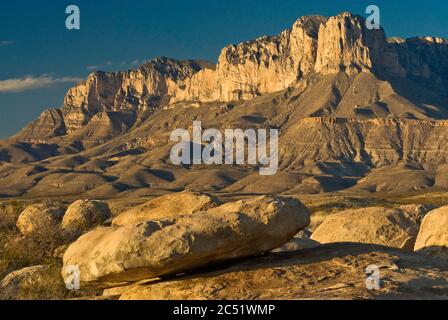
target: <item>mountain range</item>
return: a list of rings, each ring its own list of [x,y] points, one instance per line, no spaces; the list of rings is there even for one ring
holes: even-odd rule
[[[0,142],[0,197],[78,196],[107,198],[151,195],[162,190],[189,190],[253,194],[300,194],[332,192],[383,193],[399,194],[421,190],[447,190],[448,183],[448,40],[434,37],[387,38],[384,29],[368,30],[363,17],[346,12],[333,17],[308,16],[298,19],[291,28],[275,36],[267,36],[223,48],[216,64],[197,60],[180,61],[164,57],[151,60],[134,70],[113,73],[95,72],[68,91],[60,108],[48,110],[14,136]],[[272,177],[259,176],[257,168],[249,166],[173,166],[169,160],[171,131],[178,128],[188,129],[198,119],[205,128],[271,128],[279,130],[280,173]]]

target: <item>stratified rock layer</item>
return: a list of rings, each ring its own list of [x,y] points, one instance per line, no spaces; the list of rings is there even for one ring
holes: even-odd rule
[[[200,61],[178,61],[167,58],[154,59],[134,70],[112,73],[96,72],[68,91],[60,110],[49,110],[11,139],[0,141],[0,196],[72,196],[93,198],[153,194],[153,189],[176,191],[188,189],[207,192],[240,190],[260,194],[290,191],[294,194],[327,192],[348,189],[365,192],[404,192],[434,188],[446,188],[444,167],[448,162],[448,76],[448,40],[431,37],[404,39],[395,38],[387,39],[384,30],[368,30],[364,18],[348,13],[342,13],[334,17],[309,16],[298,19],[291,28],[279,34],[224,47],[216,65]],[[279,129],[279,174],[267,184],[245,167],[222,166],[218,169],[195,166],[190,168],[173,166],[169,158],[171,146],[170,133],[177,128],[191,129],[192,123],[201,120],[203,128],[230,129]],[[378,177],[385,172],[392,172],[381,182]],[[403,180],[391,178],[403,174]]]

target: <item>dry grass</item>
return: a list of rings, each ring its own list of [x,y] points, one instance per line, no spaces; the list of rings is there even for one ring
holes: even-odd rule
[[[18,283],[13,287],[6,288],[0,292],[0,300],[56,300],[72,298],[75,294],[67,290],[60,274],[61,266],[60,262],[55,259],[52,261],[48,260],[49,269],[41,274],[38,280],[34,279],[30,279],[22,283]]]
[[[60,258],[54,256],[54,252],[62,246],[69,244],[73,240],[73,236],[63,232],[57,226],[53,226],[47,229],[31,235],[24,236],[20,234],[15,225],[18,217],[23,209],[22,205],[17,203],[0,204],[0,280],[10,273],[27,267],[39,265],[47,265],[51,267],[43,274],[43,281],[25,284],[13,292],[0,291],[0,300],[49,300],[74,298],[86,295],[94,295],[98,293],[71,292],[66,289],[61,275],[62,263]]]

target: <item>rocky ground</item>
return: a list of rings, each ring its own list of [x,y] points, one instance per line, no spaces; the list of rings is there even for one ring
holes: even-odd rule
[[[139,300],[180,299],[446,299],[448,295],[447,224],[448,207],[433,205],[401,204],[358,203],[358,209],[340,208],[344,200],[339,199],[339,210],[335,204],[322,219],[322,208],[308,199],[304,199],[311,211],[295,198],[271,196],[246,197],[242,200],[218,198],[204,193],[186,191],[158,197],[137,205],[123,199],[118,206],[117,200],[109,201],[41,202],[35,203],[3,202],[1,234],[3,238],[1,252],[1,299],[135,299]],[[65,288],[64,280],[69,281],[69,268],[74,265],[79,268],[81,289],[73,292]],[[370,272],[376,271],[379,276],[376,289],[367,286],[373,284]],[[321,199],[331,206],[331,200]]]
[[[249,299],[287,300],[308,299],[446,299],[448,292],[448,263],[427,257],[379,246],[348,243],[321,245],[315,248],[284,253],[275,253],[226,266],[219,270],[205,273],[185,276],[178,279],[142,283],[128,288],[120,295],[120,299],[224,299],[228,300]],[[368,290],[366,286],[366,268],[372,265],[379,266],[381,281],[379,290]],[[106,290],[106,294],[112,295],[117,292]]]

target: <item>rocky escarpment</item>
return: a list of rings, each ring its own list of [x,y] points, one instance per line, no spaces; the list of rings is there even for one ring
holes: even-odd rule
[[[213,68],[213,66],[205,62],[197,61],[177,61],[173,59],[163,58],[158,58],[146,63],[137,69],[126,72],[111,73],[97,72],[90,75],[85,81],[70,89],[65,98],[63,111],[66,115],[74,110],[80,109],[86,114],[106,111],[135,110],[143,111],[153,107],[160,103],[160,99],[167,95],[173,95],[182,82],[204,68]],[[72,126],[68,126],[70,131]]]
[[[431,37],[402,40],[394,39],[388,40],[383,29],[375,30],[367,30],[364,18],[346,12],[334,17],[310,16],[301,18],[289,29],[277,36],[265,37],[224,48],[221,53],[215,71],[201,71],[186,80],[186,86],[176,91],[171,101],[189,100],[214,101],[249,100],[257,96],[282,90],[291,86],[311,74],[331,74],[341,72],[353,75],[363,72],[370,72],[402,78],[410,77],[433,78],[439,81],[446,80],[446,66],[444,61],[448,55],[446,40]]]
[[[246,100],[262,95],[279,91],[298,84],[302,80],[313,74],[327,75],[342,72],[353,75],[363,72],[378,74],[382,77],[431,79],[434,91],[446,90],[445,84],[447,71],[448,41],[438,38],[386,39],[384,30],[370,30],[366,28],[364,18],[346,12],[334,17],[310,16],[299,18],[291,28],[276,36],[263,37],[236,45],[227,46],[222,50],[216,66],[210,63],[194,61],[178,61],[166,58],[158,58],[147,63],[135,70],[113,73],[96,72],[68,91],[61,110],[45,112],[41,117],[19,133],[13,140],[28,141],[42,141],[51,137],[69,135],[70,139],[92,140],[92,131],[97,138],[93,141],[97,144],[127,132],[140,119],[145,119],[145,113],[161,106],[182,101],[196,101],[200,102]],[[89,125],[88,134],[78,131]],[[444,91],[441,97],[447,97]],[[104,129],[98,130],[98,125]]]
[[[256,40],[228,46],[222,50],[215,73],[210,75],[214,79],[210,82],[214,85],[211,96],[207,96],[207,92],[198,96],[199,100],[217,100],[221,101],[248,100],[256,96],[281,90],[287,88],[304,75],[309,74],[313,71],[317,53],[318,32],[321,25],[327,19],[319,16],[311,16],[299,19],[290,30],[286,30],[277,36],[269,37],[262,37]]]
[[[122,134],[132,127],[137,120],[147,111],[153,110],[162,104],[164,97],[174,95],[176,90],[182,86],[183,81],[190,78],[201,69],[215,67],[209,63],[200,61],[178,61],[166,58],[158,58],[144,64],[135,70],[114,73],[96,72],[89,75],[87,79],[69,90],[64,99],[64,103],[61,109],[45,111],[40,117],[25,128],[11,140],[38,142],[58,136],[70,135],[70,139],[82,140],[86,138],[91,138],[93,131],[98,143]],[[82,132],[82,128],[89,133]]]
[[[317,57],[314,70],[317,72],[330,73],[342,71],[349,73],[357,73],[361,71],[370,70],[379,62],[386,43],[386,38],[383,30],[370,30],[366,29],[364,19],[345,13],[338,16],[330,18],[319,28]]]
[[[407,39],[395,38],[388,39],[389,45],[389,54],[396,55],[398,58],[398,64],[395,69],[401,69],[401,76],[414,77],[428,79],[432,79],[438,82],[446,81],[446,76],[448,69],[447,57],[448,53],[448,41],[445,39],[437,37],[416,37]]]
[[[418,189],[435,186],[445,188],[445,170],[438,168],[447,163],[448,75],[448,41],[438,38],[387,39],[384,30],[368,30],[364,18],[346,12],[334,17],[309,16],[301,18],[289,29],[276,36],[268,36],[223,48],[216,65],[198,61],[178,61],[166,58],[155,59],[134,70],[114,73],[96,72],[68,91],[61,109],[50,109],[11,139],[0,142],[1,180],[0,195],[56,195],[80,194],[114,196],[131,190],[162,187],[170,190],[191,187],[196,191],[225,190],[256,190],[267,185],[251,182],[251,172],[243,168],[221,168],[216,171],[173,167],[169,160],[170,145],[169,136],[174,129],[191,127],[193,121],[200,120],[204,128],[226,129],[231,128],[279,128],[280,169],[286,174],[293,172],[288,183],[269,184],[270,191],[291,189],[295,192],[323,192],[347,188],[360,181],[363,190],[397,190],[394,179],[381,183],[383,171],[373,172],[366,181],[362,180],[369,171],[390,165],[397,175],[407,174],[408,187],[398,186],[399,190]],[[342,173],[317,168],[328,163],[342,169]],[[195,174],[207,175],[207,182],[199,187]],[[246,186],[230,186],[245,176]]]

